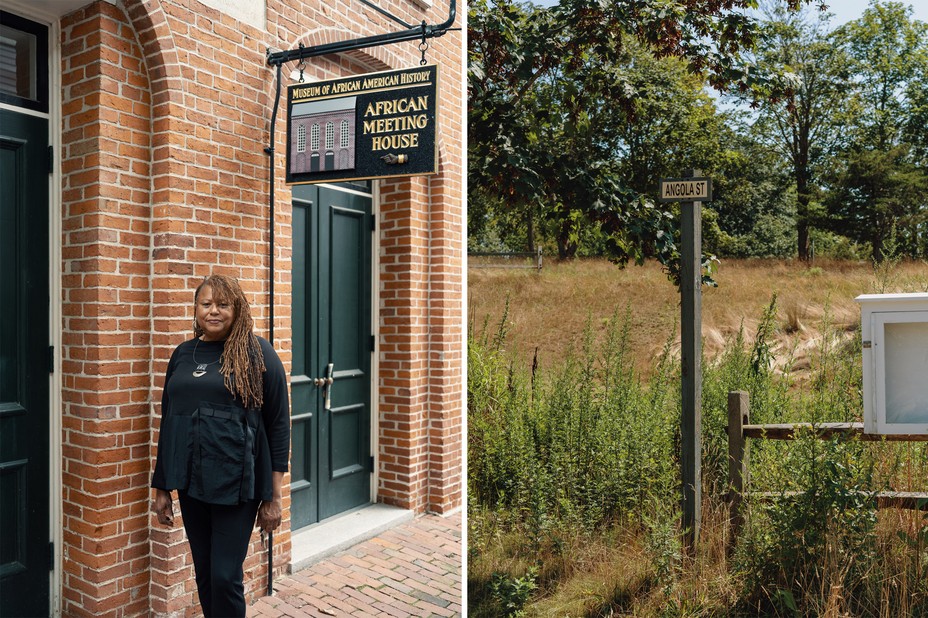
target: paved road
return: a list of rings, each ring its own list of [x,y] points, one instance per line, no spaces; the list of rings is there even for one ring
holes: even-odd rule
[[[462,588],[462,515],[458,513],[448,517],[426,515],[398,526],[372,539],[303,570],[275,581],[275,596],[259,599],[247,612],[249,618],[292,618],[369,617],[424,618],[461,616]]]

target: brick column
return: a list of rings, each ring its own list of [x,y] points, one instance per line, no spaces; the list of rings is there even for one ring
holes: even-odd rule
[[[445,513],[461,505],[463,487],[462,458],[464,365],[466,358],[464,350],[462,298],[463,294],[463,211],[458,182],[443,175],[433,179],[431,201],[431,232],[429,286],[429,319],[428,464],[429,468],[428,511]]]
[[[99,1],[62,19],[63,150],[62,155],[62,287],[63,305],[62,394],[63,540],[63,614],[70,616],[144,615],[148,606],[149,406],[150,384],[149,207],[149,91],[139,49],[118,8]]]
[[[463,169],[463,109],[462,66],[457,55],[461,41],[460,33],[449,33],[443,47],[437,51],[444,75],[442,80],[440,125],[441,129],[439,173],[429,179],[429,339],[428,463],[429,467],[428,510],[438,513],[446,513],[461,506],[463,494],[463,446],[466,346],[464,335],[464,282],[466,253]]]
[[[380,274],[379,341],[378,345],[380,385],[378,390],[380,423],[378,460],[380,464],[378,498],[388,503],[417,511],[423,511],[427,504],[428,465],[427,458],[428,347],[428,218],[427,181],[422,178],[410,178],[381,184],[380,225]]]

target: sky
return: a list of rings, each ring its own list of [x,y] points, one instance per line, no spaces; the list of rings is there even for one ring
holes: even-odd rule
[[[829,7],[828,12],[833,13],[834,17],[831,21],[832,28],[852,20],[859,18],[870,4],[870,0],[825,0]],[[913,18],[928,23],[928,0],[903,0],[904,4],[914,8]],[[553,6],[558,0],[536,0],[535,4],[543,6]]]
[[[870,4],[870,0],[825,0],[829,7],[828,12],[832,13],[836,16],[831,21],[831,26],[836,26],[858,18],[862,15],[864,11]],[[913,18],[928,23],[928,0],[907,1],[905,4],[914,8]]]

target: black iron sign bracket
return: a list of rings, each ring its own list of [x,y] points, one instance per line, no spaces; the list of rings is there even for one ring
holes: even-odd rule
[[[449,9],[449,15],[446,21],[439,24],[429,25],[423,20],[419,26],[413,26],[366,0],[359,0],[406,28],[404,30],[307,47],[301,45],[298,49],[283,51],[267,51],[267,64],[273,66],[279,66],[287,62],[329,54],[338,53],[408,41],[421,40],[442,36],[451,30],[456,16],[456,0],[450,0]]]

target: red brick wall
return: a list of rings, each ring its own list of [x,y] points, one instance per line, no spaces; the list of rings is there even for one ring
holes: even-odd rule
[[[395,30],[395,25],[356,2],[268,0],[266,32],[191,0],[126,0],[116,6],[99,0],[62,20],[62,308],[64,615],[82,616],[197,615],[192,567],[178,517],[173,531],[158,526],[148,512],[150,468],[159,425],[162,376],[172,348],[192,334],[192,289],[210,271],[237,275],[250,298],[259,334],[268,332],[268,138],[276,72],[265,64],[265,48],[287,49]],[[440,141],[441,170],[437,176],[385,182],[381,188],[378,322],[380,382],[374,392],[379,410],[379,500],[421,511],[446,512],[461,505],[463,333],[462,52],[460,32],[430,42],[429,60],[441,64]],[[284,177],[286,108],[283,101],[276,117],[275,346],[289,369],[291,344],[290,313],[291,205]],[[420,55],[415,42],[307,61],[306,78],[323,78],[417,65]],[[246,584],[250,597],[262,594],[266,554],[256,534],[246,564]],[[385,5],[411,23],[444,21],[447,4],[424,11],[404,0]],[[290,556],[289,497],[285,496],[284,528],[275,535],[278,571],[285,569]]]

